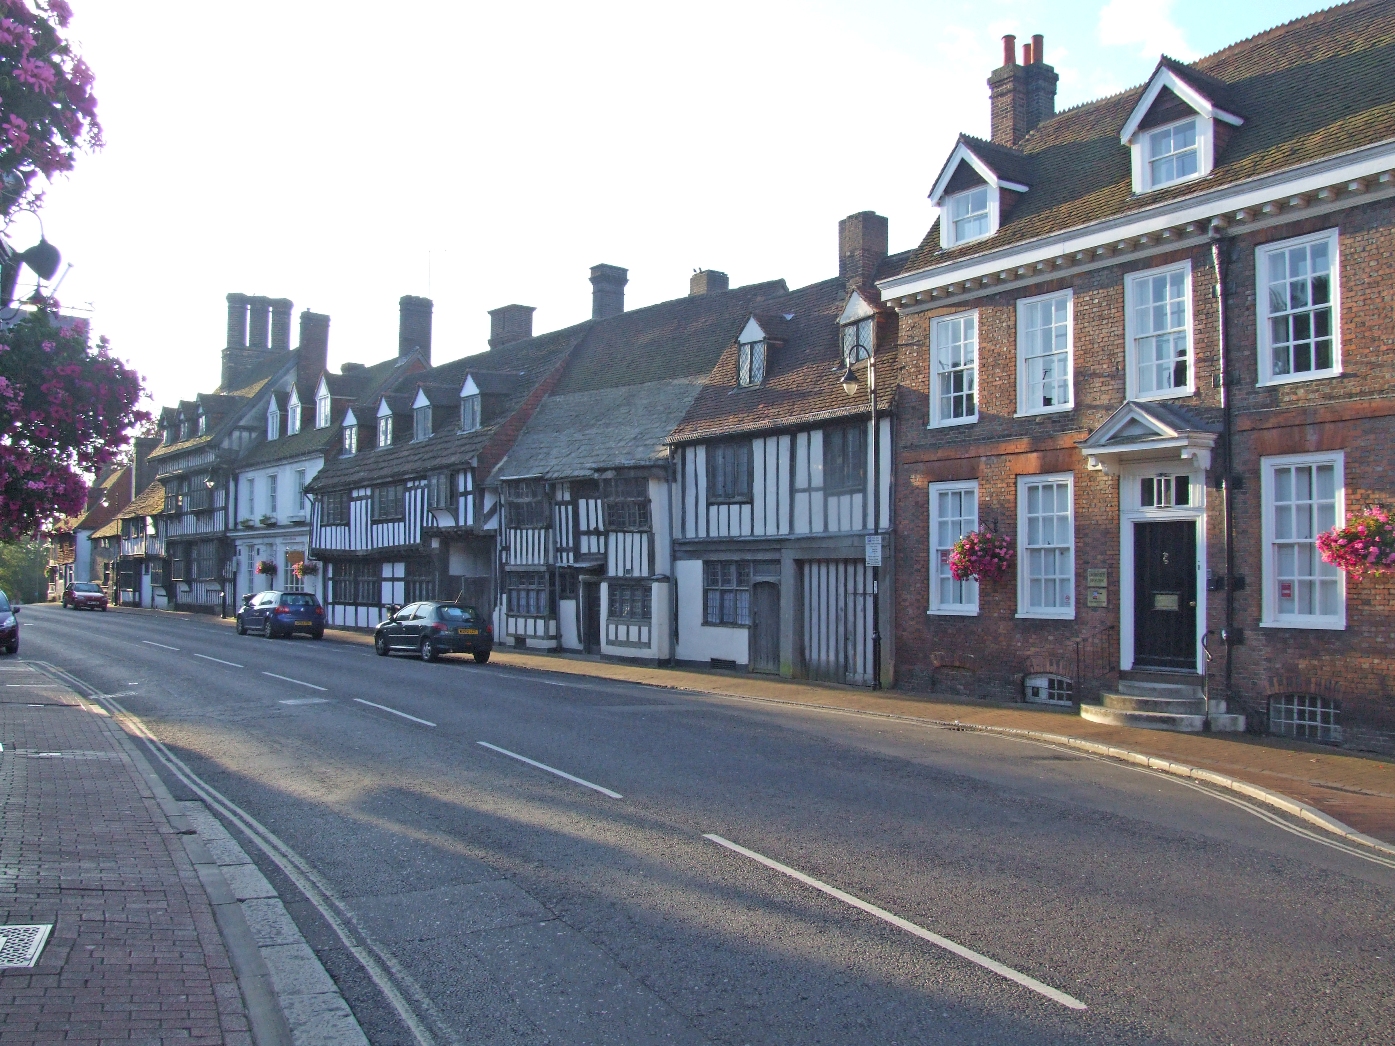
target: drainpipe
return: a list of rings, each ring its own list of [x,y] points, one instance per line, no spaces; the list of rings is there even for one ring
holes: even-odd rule
[[[1212,262],[1215,273],[1218,323],[1218,361],[1221,386],[1223,475],[1221,480],[1225,562],[1225,625],[1222,637],[1225,647],[1224,675],[1228,700],[1230,696],[1233,672],[1233,647],[1235,610],[1234,593],[1235,566],[1232,499],[1233,453],[1230,384],[1227,348],[1227,314],[1223,243],[1225,239],[1223,228],[1213,223],[1210,230]]]
[[[671,632],[669,664],[671,668],[677,668],[676,649],[679,638],[677,576],[676,567],[676,534],[679,516],[679,508],[682,503],[682,494],[678,486],[678,473],[677,456],[671,453],[669,463],[669,563],[671,618]]]

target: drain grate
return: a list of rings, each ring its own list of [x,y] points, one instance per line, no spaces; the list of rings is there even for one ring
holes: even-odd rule
[[[21,968],[34,966],[52,929],[52,924],[33,924],[31,925],[0,925],[0,968]]]

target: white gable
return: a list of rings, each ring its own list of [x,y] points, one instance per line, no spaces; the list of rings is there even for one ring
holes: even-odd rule
[[[748,319],[737,340],[742,343],[758,342],[766,339],[767,335],[754,316]]]
[[[297,387],[293,385],[291,388],[291,392],[289,402],[289,407],[293,409],[301,407],[301,402],[298,393]]]
[[[930,202],[938,207],[960,163],[968,163],[984,180],[988,185],[996,189],[1006,189],[1018,192],[1028,192],[1028,186],[1002,179],[961,141],[956,146],[945,166],[930,195]]]
[[[472,375],[467,374],[465,381],[460,392],[460,397],[463,398],[476,395],[479,395],[479,390],[473,379]]]
[[[316,400],[330,396],[330,394],[326,379],[322,376],[316,391]]]
[[[860,292],[854,291],[850,296],[845,308],[839,318],[838,324],[843,325],[875,316],[875,310],[866,300]]]
[[[431,406],[430,401],[423,390],[419,389],[412,405],[413,410]],[[382,415],[381,409],[378,416]]]
[[[357,426],[358,422],[352,408],[347,410],[342,423],[345,427],[350,427]]]
[[[380,400],[380,404],[375,416],[379,418],[392,415],[391,407],[388,405],[385,397]]]
[[[274,394],[269,398],[268,403],[267,412],[268,416],[280,413],[278,403],[275,395]]]
[[[1217,107],[1194,87],[1180,78],[1165,66],[1158,69],[1121,131],[1120,138],[1122,144],[1130,145],[1141,123],[1163,89],[1169,89],[1201,116],[1238,126],[1244,123],[1243,118]]]

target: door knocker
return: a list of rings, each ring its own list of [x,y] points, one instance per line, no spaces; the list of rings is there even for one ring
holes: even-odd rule
[[[1169,565],[1169,553],[1165,551],[1162,554],[1162,565]]]

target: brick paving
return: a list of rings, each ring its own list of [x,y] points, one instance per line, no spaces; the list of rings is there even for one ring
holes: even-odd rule
[[[62,687],[25,685],[52,681],[10,660],[0,672],[0,924],[53,923],[54,929],[34,969],[0,969],[0,1042],[208,1046],[251,1046],[252,1040],[241,995],[209,901],[194,866],[146,782],[120,741],[118,727]]]

